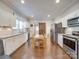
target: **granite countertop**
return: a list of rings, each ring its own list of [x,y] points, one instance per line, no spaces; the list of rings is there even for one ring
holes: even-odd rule
[[[15,33],[9,33],[3,34],[1,35],[0,33],[0,39],[4,39],[16,36],[23,34],[25,33],[23,32],[17,32]]]

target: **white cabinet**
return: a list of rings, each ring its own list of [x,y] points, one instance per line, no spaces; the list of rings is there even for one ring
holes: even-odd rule
[[[7,38],[9,39],[5,39],[3,40],[4,46],[4,50],[6,55],[10,55],[14,49],[15,44],[13,38]]]
[[[16,15],[13,15],[11,12],[7,11],[4,9],[0,7],[0,26],[12,26],[12,27],[16,25]]]
[[[67,27],[67,20],[65,16],[63,19],[62,17],[62,27]]]
[[[63,35],[62,34],[58,34],[58,44],[61,46],[59,47],[63,47]]]
[[[26,34],[17,35],[9,38],[10,38],[2,39],[3,40],[3,44],[4,44],[4,51],[5,51],[5,55],[10,55],[23,44],[26,42],[27,39],[25,38],[25,36],[24,36]],[[25,40],[26,39],[26,40]]]
[[[9,14],[5,11],[0,9],[0,26],[6,26],[4,25],[9,26],[9,22],[10,18],[9,20]]]
[[[10,24],[10,26],[15,27],[16,25],[16,17],[18,16],[14,15],[11,15]]]

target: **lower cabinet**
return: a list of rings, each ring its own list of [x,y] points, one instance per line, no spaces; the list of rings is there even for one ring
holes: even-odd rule
[[[5,39],[3,39],[4,49],[5,55],[10,55],[23,44],[25,43],[27,39],[25,41],[25,36],[24,35],[26,34],[23,34],[15,36]]]
[[[58,44],[61,46],[59,47],[63,47],[63,35],[62,34],[58,34]]]

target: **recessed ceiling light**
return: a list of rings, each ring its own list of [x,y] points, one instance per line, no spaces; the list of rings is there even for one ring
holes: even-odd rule
[[[35,16],[30,16],[33,17]]]
[[[21,3],[24,4],[24,0],[21,0]]]
[[[56,0],[56,3],[59,3],[60,1],[61,0]]]
[[[48,15],[49,18],[51,15]]]

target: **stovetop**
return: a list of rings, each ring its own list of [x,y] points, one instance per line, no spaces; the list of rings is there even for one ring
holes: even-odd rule
[[[79,31],[74,31],[73,30],[72,35],[79,36]]]
[[[75,36],[79,36],[79,34],[71,34]]]

